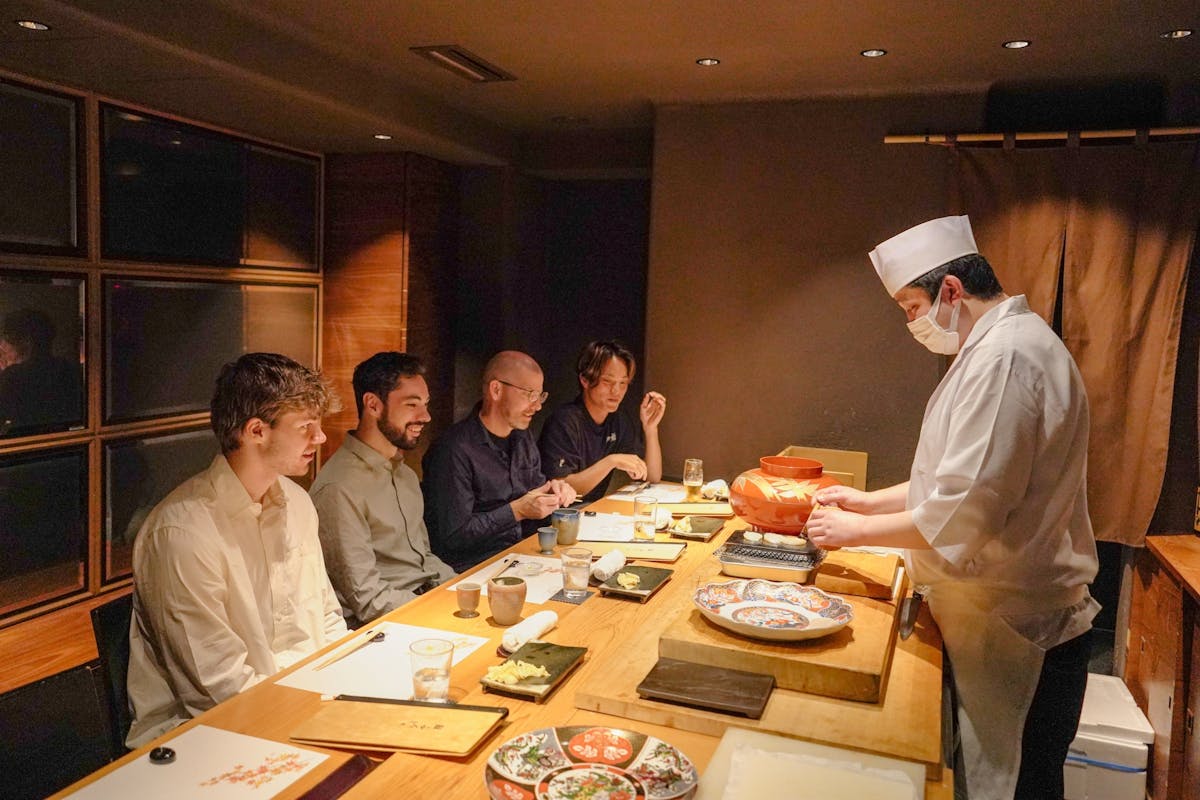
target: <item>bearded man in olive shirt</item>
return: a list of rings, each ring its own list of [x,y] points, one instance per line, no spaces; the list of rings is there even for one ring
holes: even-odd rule
[[[356,628],[405,603],[454,576],[454,571],[432,552],[424,519],[424,501],[416,474],[404,461],[404,452],[415,448],[425,425],[432,419],[428,413],[429,395],[422,362],[414,356],[397,352],[380,352],[358,365],[353,373],[353,387],[360,421],[321,470],[309,491],[319,514],[319,533],[328,573],[348,624]]]

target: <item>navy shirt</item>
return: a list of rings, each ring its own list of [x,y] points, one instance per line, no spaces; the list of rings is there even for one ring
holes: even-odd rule
[[[425,507],[425,519],[433,552],[458,572],[462,572],[518,542],[534,529],[539,521],[517,522],[508,503],[546,483],[536,445],[528,430],[513,430],[510,435],[508,453],[496,444],[480,419],[477,406],[468,416],[451,427],[434,443],[423,460]]]
[[[573,401],[556,409],[543,428],[539,441],[542,465],[548,478],[560,478],[583,470],[612,453],[634,454],[644,459],[645,445],[640,428],[632,424],[620,410],[610,414],[599,425],[593,421],[581,394]],[[590,503],[604,495],[612,475],[612,471],[581,499]]]

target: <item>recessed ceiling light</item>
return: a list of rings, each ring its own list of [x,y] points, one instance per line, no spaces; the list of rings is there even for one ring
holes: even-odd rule
[[[716,58],[710,57],[704,57],[696,60],[696,64],[703,66],[715,66],[720,64],[720,60]]]
[[[1003,43],[1003,47],[1007,49],[1023,49],[1029,47],[1031,43],[1029,40],[1011,40]]]
[[[876,58],[881,57],[887,54],[887,51],[883,49],[867,49],[860,52],[863,57],[872,58]]]
[[[1167,31],[1161,34],[1160,37],[1166,39],[1182,39],[1190,36],[1193,34],[1193,30],[1189,29],[1177,29],[1175,30]]]
[[[144,117],[133,113],[125,112],[119,112],[118,117],[123,120],[130,122],[138,123],[144,121]]]
[[[46,31],[50,30],[50,26],[41,22],[29,19],[15,20],[15,23],[19,26],[28,30],[39,31]]]
[[[374,134],[374,138],[378,140],[387,141],[392,139],[392,135],[382,133]]]

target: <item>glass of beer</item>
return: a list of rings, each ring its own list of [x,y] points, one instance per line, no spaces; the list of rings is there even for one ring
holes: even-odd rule
[[[634,540],[653,540],[655,536],[657,507],[658,503],[657,499],[651,495],[639,495],[634,498]]]
[[[702,487],[704,482],[703,473],[703,463],[701,459],[691,458],[685,460],[683,475],[683,483],[686,491],[685,502],[697,502],[702,500]]]

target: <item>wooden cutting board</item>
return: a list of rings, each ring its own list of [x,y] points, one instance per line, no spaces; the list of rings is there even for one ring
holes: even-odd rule
[[[659,656],[727,668],[774,675],[778,687],[844,699],[869,702],[878,701],[891,660],[897,631],[897,603],[862,597],[845,597],[854,610],[854,620],[841,630],[821,638],[789,642],[769,641],[749,638],[717,626],[690,605],[668,626],[659,639]],[[714,564],[699,568],[697,585],[707,579],[721,579]]]
[[[838,550],[829,552],[816,574],[814,585],[823,590],[836,594],[888,599],[892,597],[902,560],[897,554],[882,555],[872,553]]]

